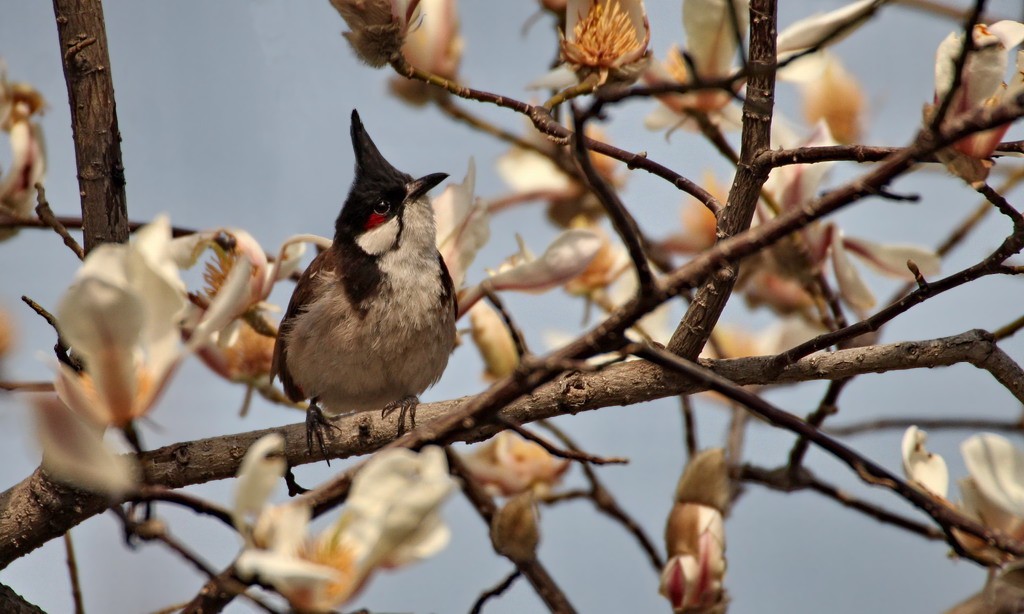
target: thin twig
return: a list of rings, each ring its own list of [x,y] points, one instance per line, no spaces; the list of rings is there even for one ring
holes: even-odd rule
[[[60,362],[67,365],[76,371],[81,371],[83,367],[79,360],[68,353],[69,349],[68,345],[62,336],[56,318],[48,311],[29,297],[23,295],[20,299],[35,312],[46,320],[49,325],[53,328],[57,336],[57,339],[53,349],[57,357]]]
[[[62,238],[65,245],[71,249],[80,260],[84,260],[85,256],[84,250],[73,237],[69,234],[68,230],[55,215],[46,199],[44,186],[40,183],[36,183],[35,187],[37,194],[37,204],[35,208],[35,212],[40,220],[51,228]]]
[[[1001,431],[1013,433],[1019,433],[1024,432],[1024,416],[1015,420],[984,419],[976,418],[943,418],[909,417],[894,417],[862,421],[829,428],[825,431],[834,436],[853,436],[885,430],[904,430],[913,425],[929,431],[950,430],[989,431]]]
[[[510,588],[518,578],[522,577],[522,573],[519,569],[515,569],[505,578],[495,586],[483,592],[472,605],[470,609],[470,614],[479,614],[488,600],[500,596]]]
[[[75,614],[84,614],[85,610],[83,601],[77,561],[71,535],[71,530],[64,534],[63,539],[66,552],[66,560],[71,588]]]
[[[622,508],[614,497],[601,481],[591,466],[584,464],[581,467],[590,486],[589,498],[600,511],[622,525],[636,540],[649,559],[656,573],[660,574],[664,561],[659,551],[640,525]],[[567,447],[572,450],[581,451],[580,446],[563,430],[550,421],[539,422],[541,426],[549,431]]]
[[[522,329],[518,327],[504,303],[498,295],[488,284],[482,284],[484,295],[501,316],[504,323],[512,337],[516,352],[520,362],[530,354]]]
[[[559,448],[539,435],[512,421],[500,418],[500,422],[523,437],[538,444],[549,453],[557,457],[578,462],[598,465],[619,464],[628,464],[630,459],[622,457],[601,457],[589,454],[580,450]]]
[[[563,592],[540,562],[535,557],[531,560],[512,561],[534,588],[540,598],[552,612],[562,614],[572,613],[576,611]],[[490,529],[498,510],[493,500],[473,478],[460,459],[450,448],[446,448],[450,471],[461,481],[464,494]]]
[[[691,395],[679,395],[680,405],[683,421],[685,448],[687,452],[687,458],[693,458],[699,448],[698,445],[696,420]]]

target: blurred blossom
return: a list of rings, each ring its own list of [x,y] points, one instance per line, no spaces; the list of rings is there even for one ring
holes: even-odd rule
[[[465,313],[485,294],[484,285],[492,291],[515,290],[534,293],[545,291],[562,285],[583,272],[599,251],[601,243],[599,235],[588,230],[575,229],[564,231],[554,240],[540,257],[534,257],[521,242],[519,252],[508,259],[490,277],[480,284],[467,288],[460,293],[458,298],[459,316]]]
[[[566,149],[554,145],[529,123],[524,139],[537,148],[514,147],[498,159],[496,167],[499,175],[518,195],[548,202],[547,215],[558,226],[564,228],[593,224],[604,215],[604,208],[586,185],[554,162],[552,158],[568,161],[570,157]],[[589,151],[590,160],[598,174],[614,188],[621,188],[625,182],[625,174],[620,172],[621,165],[618,161],[593,151]],[[586,133],[589,138],[608,143],[608,137],[597,126],[587,126]]]
[[[374,455],[356,476],[344,509],[336,521],[319,535],[308,537],[309,506],[293,503],[263,509],[254,531],[252,546],[245,549],[235,563],[241,578],[270,584],[300,611],[326,612],[349,601],[377,569],[398,567],[435,554],[447,544],[450,535],[439,514],[440,506],[456,485],[449,475],[443,450],[430,445],[418,453],[403,449],[386,450]]]
[[[951,103],[942,123],[943,128],[981,108],[998,106],[1005,100],[1011,100],[1024,91],[1024,53],[1017,53],[1016,68],[1008,86],[1003,80],[1009,61],[1009,50],[1024,42],[1024,24],[1011,21],[1001,21],[990,25],[976,24],[972,32],[974,47],[964,64],[959,87],[952,95]],[[954,173],[971,182],[985,179],[990,164],[976,161],[990,156],[1009,128],[1009,123],[964,137],[954,144],[951,151],[942,152],[940,157]],[[955,79],[955,65],[964,45],[963,34],[951,33],[939,46],[936,53],[934,106],[926,107],[924,117],[926,123],[930,122],[939,105],[948,96]]]
[[[331,4],[345,20],[351,31],[342,34],[349,42],[359,59],[372,67],[379,68],[387,64],[401,53],[406,37],[412,27],[418,25],[420,16],[419,11],[420,0],[331,0]]]
[[[178,324],[185,310],[185,288],[170,252],[171,233],[168,219],[162,215],[152,223],[136,232],[130,244],[103,244],[90,251],[56,310],[60,331],[76,356],[83,360],[86,369],[79,374],[63,363],[59,367],[56,387],[63,401],[81,415],[100,425],[123,427],[149,411],[184,353],[179,342]]]
[[[488,381],[495,381],[515,371],[519,363],[519,356],[511,333],[499,313],[485,301],[479,301],[469,311],[471,336],[482,357],[485,367],[484,378]]]
[[[874,306],[876,299],[850,258],[852,254],[876,271],[887,276],[910,281],[914,280],[914,275],[907,266],[907,260],[913,260],[924,276],[936,275],[940,268],[940,257],[931,249],[909,245],[885,245],[847,236],[836,224],[818,222],[804,228],[800,234],[778,243],[768,254],[770,263],[776,271],[802,281],[808,280],[812,271],[823,267],[827,259],[831,261],[841,298],[860,313]],[[817,198],[821,182],[834,163],[822,163],[789,165],[773,169],[763,189],[771,196],[781,212],[799,209]],[[834,141],[826,125],[820,122],[810,137],[800,142],[783,129],[778,129],[773,136],[778,147],[811,147],[835,145]],[[758,212],[764,219],[772,216],[767,207],[761,206]]]
[[[32,119],[42,113],[46,106],[41,94],[28,84],[8,81],[4,70],[0,64],[0,129],[8,133],[12,155],[10,168],[4,173],[0,172],[0,208],[18,217],[29,217],[34,210],[36,191],[34,185],[44,180],[46,165],[42,127]]]
[[[275,342],[275,337],[258,332],[247,322],[241,321],[237,326],[230,342],[206,344],[197,351],[197,355],[213,372],[229,381],[248,384],[257,387],[269,384],[269,375]]]
[[[864,95],[861,85],[853,75],[849,73],[836,56],[824,52],[824,63],[820,77],[801,84],[804,115],[808,123],[813,125],[823,120],[828,126],[830,131],[839,143],[848,144],[857,142],[860,137],[865,104]]]
[[[464,283],[466,273],[481,247],[486,244],[490,237],[490,216],[486,204],[474,194],[476,177],[475,162],[471,157],[465,178],[461,184],[449,183],[443,192],[432,201],[436,222],[436,237],[437,247],[443,258],[457,291]]]
[[[14,344],[15,336],[10,315],[4,310],[0,308],[0,361],[10,352]]]
[[[493,494],[511,496],[530,491],[543,495],[560,482],[562,474],[569,468],[569,460],[555,457],[537,443],[530,441],[511,431],[502,431],[490,440],[476,446],[470,454],[463,454],[462,458],[472,477]]]
[[[768,266],[752,267],[752,272],[747,276],[745,271],[741,270],[741,290],[748,306],[754,308],[764,305],[780,315],[806,315],[814,305],[814,300],[799,282],[794,279],[779,274],[773,271]]]
[[[561,55],[564,65],[529,86],[539,88],[560,88],[573,84],[572,72],[580,82],[594,77],[598,86],[608,82],[627,83],[634,81],[640,76],[649,58],[647,49],[650,39],[650,27],[642,0],[567,0],[565,11],[565,26],[561,41]]]
[[[820,74],[826,60],[823,50],[843,40],[850,35],[866,21],[881,3],[877,0],[861,0],[847,4],[830,12],[815,14],[799,20],[788,26],[779,33],[777,40],[777,57],[780,63],[786,64],[780,71],[780,78],[798,81],[803,81]],[[816,52],[808,53],[811,48],[818,48]],[[794,57],[801,54],[805,54],[798,59]],[[841,34],[835,34],[841,29]]]
[[[270,495],[284,475],[287,468],[287,462],[284,456],[285,442],[284,437],[279,433],[272,433],[262,437],[251,445],[242,460],[237,475],[233,512],[235,527],[248,538],[249,532],[246,526],[246,519],[257,517],[264,507]]]
[[[730,485],[723,449],[717,448],[698,453],[688,464],[678,484],[674,504],[667,520],[665,536],[669,559],[662,572],[659,592],[669,600],[674,612],[714,612],[724,601],[723,579],[726,570],[724,522],[723,517],[730,499]]]
[[[925,450],[926,434],[915,426],[910,426],[903,436],[902,451],[904,470],[910,484],[930,494],[944,504],[952,507],[989,529],[999,531],[1014,539],[1024,539],[1024,451],[1017,448],[1007,439],[996,434],[984,433],[971,436],[961,444],[961,452],[969,475],[957,482],[962,499],[955,505],[947,499],[948,473],[943,457]],[[963,547],[996,565],[1008,562],[1010,556],[979,539],[954,530]]]
[[[661,246],[673,252],[688,255],[697,254],[713,246],[717,239],[717,220],[713,212],[697,199],[690,197],[684,203],[680,209],[681,228],[660,242]],[[702,186],[721,203],[727,202],[728,188],[717,180],[711,172],[705,172],[703,177]]]
[[[55,479],[89,491],[107,495],[115,500],[131,490],[138,484],[139,470],[132,456],[116,454],[103,442],[104,427],[90,422],[71,410],[55,395],[36,395],[33,399],[35,406],[36,433],[42,449],[42,468]]]
[[[947,497],[949,477],[946,463],[942,457],[928,451],[925,447],[927,439],[927,434],[913,425],[905,431],[901,446],[904,471],[912,485],[930,494],[943,498]]]
[[[588,296],[597,291],[605,289],[627,270],[631,263],[627,250],[619,241],[612,241],[605,231],[598,227],[588,229],[601,237],[601,245],[596,255],[584,271],[565,285],[566,292],[577,295]]]
[[[716,326],[713,333],[714,342],[705,346],[700,356],[708,358],[737,358],[755,356],[768,356],[780,353],[807,341],[826,331],[819,326],[811,325],[805,319],[792,317],[778,320],[758,332],[753,332],[740,326],[728,323],[722,323]]]
[[[745,39],[749,17],[748,0],[684,0],[682,5],[683,25],[686,38],[685,52],[692,64],[688,65],[683,52],[675,45],[669,49],[663,62],[652,61],[644,75],[644,80],[648,85],[679,84],[720,81],[731,76],[739,45],[737,34]],[[684,94],[672,93],[658,95],[659,106],[645,119],[645,125],[652,130],[675,128],[696,129],[697,125],[689,115],[694,112],[707,114],[712,122],[727,128],[738,128],[740,119],[739,108],[732,100],[731,92],[720,89],[707,89]]]
[[[418,26],[409,31],[402,47],[402,54],[411,65],[424,71],[451,80],[456,80],[463,49],[464,41],[459,32],[459,20],[455,0],[421,0],[420,5],[421,18]],[[428,101],[432,90],[438,91],[426,83],[397,76],[390,80],[391,91],[410,104],[421,105]]]

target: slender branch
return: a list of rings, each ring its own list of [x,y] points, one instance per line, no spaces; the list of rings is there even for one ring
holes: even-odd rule
[[[540,562],[535,557],[530,560],[511,560],[534,588],[538,595],[551,612],[562,614],[576,612],[563,592]],[[467,498],[490,529],[498,510],[493,500],[473,478],[463,464],[460,458],[449,449],[446,449],[450,470],[461,481],[463,491]]]
[[[83,233],[86,253],[101,242],[127,242],[128,232],[124,169],[120,146],[121,135],[119,131],[102,5],[100,0],[53,0],[71,114],[83,219]]]
[[[73,237],[69,234],[68,230],[55,215],[46,199],[44,186],[40,183],[36,183],[35,187],[37,195],[37,203],[35,210],[39,220],[54,230],[62,239],[64,243],[80,260],[84,260],[85,255],[83,249]]]
[[[963,71],[969,56],[976,49],[973,34],[974,26],[978,23],[987,0],[975,0],[973,7],[966,15],[963,26],[964,34],[962,47],[954,62],[953,71],[953,80],[930,121],[930,129],[934,132],[938,132],[946,117],[954,99],[963,85]]]
[[[503,424],[523,437],[538,444],[551,455],[561,458],[587,464],[601,465],[614,464],[629,464],[629,459],[622,457],[601,457],[589,454],[581,450],[569,449],[561,449],[537,434],[517,424],[502,420]]]
[[[66,560],[71,588],[75,614],[84,614],[85,610],[83,601],[77,561],[70,530],[64,534],[63,538],[66,554]]]
[[[1002,431],[1014,433],[1024,432],[1024,417],[1013,420],[966,418],[891,417],[887,418],[857,422],[829,428],[826,432],[835,436],[852,436],[884,430],[904,430],[913,425],[929,431],[948,430],[993,431]]]
[[[484,606],[488,600],[500,596],[510,588],[514,583],[518,579],[523,575],[519,569],[515,569],[505,578],[495,586],[483,592],[472,605],[470,609],[470,614],[480,614],[483,610]]]
[[[655,280],[645,253],[637,223],[616,193],[596,170],[581,139],[574,137],[573,142],[576,159],[591,189],[603,206],[617,233],[626,246],[637,275],[639,293],[647,294],[653,291]],[[573,108],[575,135],[585,134],[585,118]]]
[[[802,467],[794,474],[788,466],[773,470],[747,465],[741,468],[739,479],[784,492],[793,492],[801,490],[811,490],[834,500],[846,507],[858,511],[883,523],[892,525],[931,540],[943,540],[943,533],[939,530],[854,497],[848,493],[819,479]]]
[[[986,566],[986,561],[964,548],[955,533],[954,528],[978,538],[1011,555],[1024,557],[1024,543],[989,529],[909,485],[891,472],[816,429],[794,415],[776,407],[754,394],[706,368],[657,347],[647,346],[636,349],[635,354],[663,366],[704,382],[713,390],[747,407],[750,411],[774,425],[807,438],[814,444],[851,468],[864,483],[888,489],[928,515],[942,527],[947,542],[957,554]]]
[[[699,448],[698,444],[696,420],[691,395],[680,395],[680,406],[683,419],[685,448],[687,453],[687,458],[693,458]]]

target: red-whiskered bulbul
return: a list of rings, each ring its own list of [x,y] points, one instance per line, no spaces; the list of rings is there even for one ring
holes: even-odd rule
[[[441,172],[414,179],[385,160],[365,130],[356,111],[352,112],[351,136],[356,159],[355,179],[335,224],[333,244],[317,256],[299,279],[280,327],[270,377],[279,376],[288,397],[295,401],[310,399],[306,422],[308,448],[312,451],[314,436],[326,458],[323,427],[338,428],[323,417],[330,416],[380,408],[385,416],[399,408],[401,426],[408,412],[413,419],[419,395],[441,377],[455,343],[456,300],[451,278],[435,243],[435,219],[427,192],[448,177]]]

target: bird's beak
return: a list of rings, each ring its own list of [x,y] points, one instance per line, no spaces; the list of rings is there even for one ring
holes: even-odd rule
[[[443,173],[433,173],[420,178],[406,184],[406,200],[411,201],[415,200],[424,195],[429,191],[447,178],[449,174]]]

